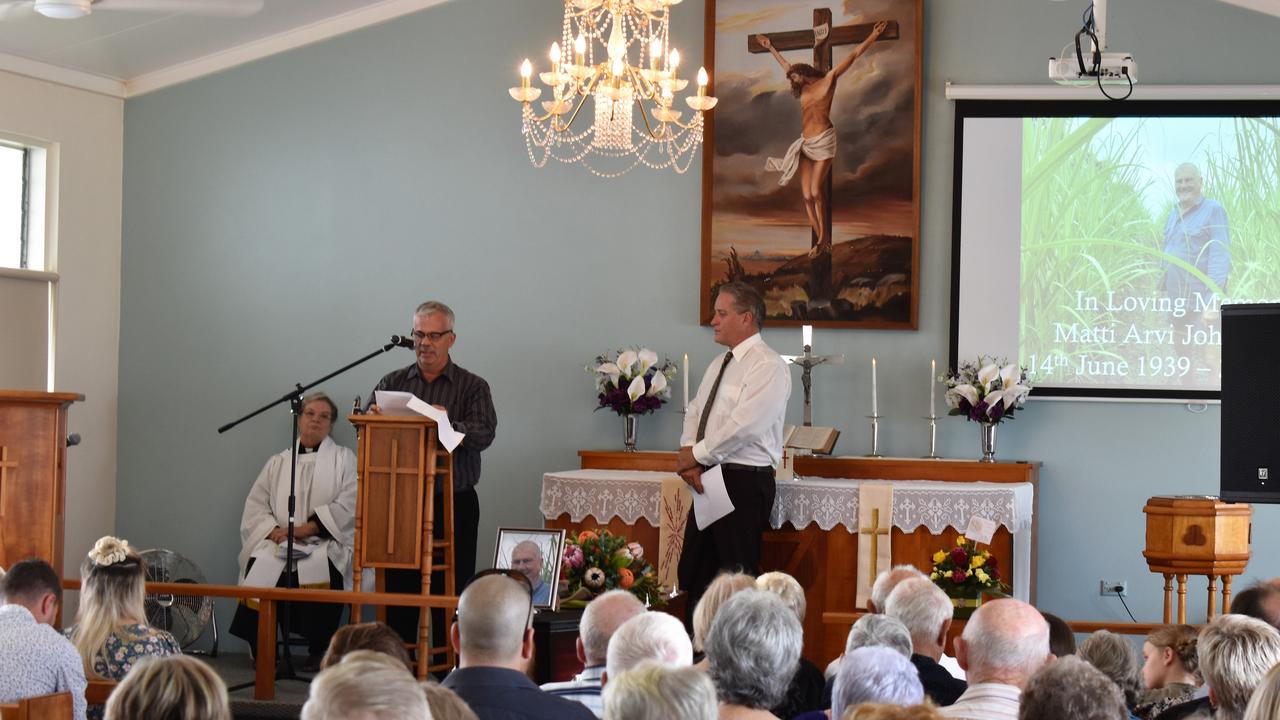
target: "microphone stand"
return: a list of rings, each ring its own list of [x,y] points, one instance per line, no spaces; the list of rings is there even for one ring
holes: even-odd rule
[[[287,402],[292,416],[291,429],[289,493],[287,503],[288,520],[287,525],[285,576],[285,589],[296,589],[298,582],[294,553],[296,517],[296,476],[299,435],[297,421],[302,410],[302,399],[306,391],[320,384],[396,347],[412,347],[412,341],[394,334],[388,344],[306,385],[295,384],[294,389],[280,397],[242,417],[218,428],[217,433],[222,434],[279,404]],[[307,678],[299,677],[294,669],[289,644],[289,638],[291,629],[290,602],[281,602],[279,610],[279,615],[283,636],[282,661],[277,668],[276,680],[286,679],[310,682]],[[232,691],[255,685],[253,681],[227,688]],[[257,653],[276,650],[272,648],[257,648]]]

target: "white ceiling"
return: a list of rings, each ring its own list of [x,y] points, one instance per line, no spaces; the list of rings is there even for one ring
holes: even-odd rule
[[[265,0],[263,9],[253,16],[236,18],[100,9],[81,19],[55,20],[36,14],[29,4],[0,4],[0,69],[121,97],[134,96],[403,15],[447,0]]]

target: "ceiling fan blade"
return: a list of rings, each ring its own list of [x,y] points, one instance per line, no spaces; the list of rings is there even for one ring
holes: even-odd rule
[[[211,16],[242,17],[254,15],[262,9],[265,0],[96,0],[93,9],[154,12],[161,13],[181,13]]]
[[[1274,16],[1280,17],[1280,0],[1220,0],[1223,2],[1252,10],[1257,12]]]

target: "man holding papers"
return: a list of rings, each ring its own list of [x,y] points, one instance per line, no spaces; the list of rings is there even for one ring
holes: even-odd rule
[[[408,392],[437,409],[446,412],[451,427],[465,437],[452,452],[454,471],[455,586],[460,590],[475,571],[479,503],[475,488],[481,473],[481,453],[494,441],[496,426],[496,413],[487,381],[451,362],[450,351],[455,341],[453,311],[443,303],[428,300],[417,307],[413,317],[412,332],[416,362],[408,367],[389,373],[380,380],[374,390]],[[418,609],[387,607],[387,622],[407,640],[416,643]],[[417,593],[421,586],[421,573],[411,570],[391,570],[386,573],[387,591]],[[437,501],[435,523],[437,529],[443,523],[441,504]],[[381,412],[372,393],[368,401],[369,412]],[[443,591],[442,578],[433,578],[433,592]]]
[[[719,287],[711,323],[716,342],[731,349],[712,362],[686,412],[678,457],[678,471],[695,493],[695,509],[688,518],[678,575],[681,588],[689,593],[689,607],[693,608],[714,576],[724,568],[758,574],[762,533],[767,526],[775,495],[774,470],[781,460],[784,415],[791,388],[790,375],[783,359],[765,344],[759,333],[764,315],[763,299],[755,288],[743,282],[731,282]],[[726,515],[700,528],[696,510],[702,495],[716,495],[721,481],[732,508]],[[704,488],[703,480],[716,483],[716,487]]]

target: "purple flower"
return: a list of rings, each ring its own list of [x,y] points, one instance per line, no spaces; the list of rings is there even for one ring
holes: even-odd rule
[[[966,578],[965,572],[962,570],[956,570],[951,573],[951,581],[955,584],[962,584],[965,582]]]
[[[951,550],[950,557],[953,564],[963,568],[967,568],[969,560],[968,554],[964,548],[956,547]]]

